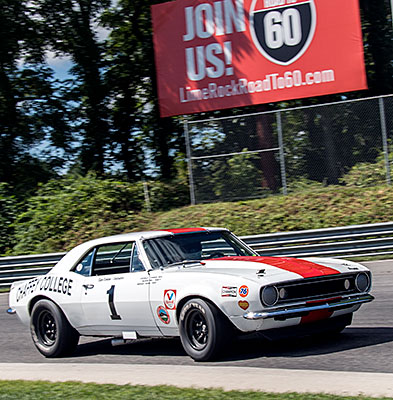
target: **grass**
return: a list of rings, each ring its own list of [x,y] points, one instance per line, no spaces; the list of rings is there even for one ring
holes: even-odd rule
[[[244,235],[312,229],[381,222],[393,221],[393,188],[386,186],[363,188],[331,187],[297,193],[286,196],[278,195],[263,199],[226,203],[219,203],[191,206],[178,209],[156,215],[149,228],[157,229],[165,227],[206,226],[224,226],[230,229],[238,235]]]
[[[157,386],[153,387],[122,385],[101,385],[89,383],[88,384],[75,382],[53,383],[37,381],[33,382],[27,381],[0,381],[0,399],[24,399],[28,400],[49,399],[109,399],[114,400],[118,399],[147,400],[236,400],[284,400],[370,400],[373,398],[360,396],[348,396],[344,397],[335,395],[319,394],[303,394],[296,393],[276,394],[260,392],[244,391],[225,391],[217,389],[184,389],[168,386]]]
[[[393,221],[393,187],[383,185],[367,188],[336,186],[309,189],[286,196],[276,195],[256,200],[202,204],[177,208],[166,212],[140,213],[131,212],[121,217],[113,217],[83,222],[87,215],[73,215],[72,229],[59,229],[44,220],[37,226],[32,222],[19,232],[20,242],[8,255],[27,254],[36,254],[65,251],[69,250],[76,245],[91,239],[126,232],[204,226],[226,227],[239,236],[323,228]]]

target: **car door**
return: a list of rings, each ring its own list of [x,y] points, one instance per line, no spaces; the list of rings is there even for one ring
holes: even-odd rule
[[[81,330],[90,334],[115,335],[126,336],[130,332],[136,332],[141,335],[158,335],[159,331],[154,320],[149,303],[149,275],[140,259],[138,247],[135,242],[123,242],[102,245],[92,249],[78,265],[75,272],[83,273],[84,281],[82,285],[80,298],[84,315],[84,321],[85,325]]]

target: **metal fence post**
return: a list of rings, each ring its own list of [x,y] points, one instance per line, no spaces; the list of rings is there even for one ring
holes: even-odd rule
[[[381,96],[379,99],[379,106],[380,114],[381,126],[383,145],[384,156],[385,160],[386,176],[386,181],[388,185],[391,185],[391,177],[389,159],[389,152],[387,138],[386,122],[383,98]]]
[[[390,1],[391,9],[391,15],[392,29],[393,27],[393,0]]]
[[[184,130],[186,149],[187,157],[188,171],[189,179],[189,183],[190,197],[191,205],[195,205],[196,204],[195,197],[195,191],[193,175],[192,167],[191,150],[191,145],[189,135],[188,125],[188,121],[187,118],[184,118]]]
[[[276,114],[277,127],[278,135],[279,149],[280,163],[281,179],[282,177],[283,194],[287,196],[287,188],[286,175],[285,162],[285,158],[283,142],[282,126],[281,115],[281,111],[277,111]]]
[[[143,185],[144,195],[146,210],[149,212],[151,212],[151,206],[149,193],[147,181],[143,180]]]

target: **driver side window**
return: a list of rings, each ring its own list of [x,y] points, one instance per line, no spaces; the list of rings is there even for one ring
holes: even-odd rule
[[[86,276],[96,276],[116,274],[141,271],[145,270],[144,266],[140,259],[137,247],[135,242],[129,242],[125,243],[117,243],[98,246],[92,250],[79,262],[74,271],[79,274]]]

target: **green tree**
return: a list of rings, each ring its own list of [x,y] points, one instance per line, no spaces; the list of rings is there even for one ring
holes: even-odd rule
[[[105,153],[107,149],[109,130],[107,118],[107,89],[103,77],[103,70],[105,66],[103,59],[103,47],[98,38],[95,28],[101,14],[110,4],[110,0],[31,0],[31,6],[44,22],[44,30],[43,34],[47,39],[48,46],[59,55],[69,55],[72,59],[74,65],[70,72],[77,78],[74,83],[75,87],[69,92],[69,101],[74,101],[78,103],[78,111],[77,118],[74,122],[81,142],[79,155],[82,172],[85,173],[90,170],[94,170],[101,174],[104,172],[105,158]]]
[[[393,84],[392,80],[393,72],[393,57],[392,59],[393,49],[392,13],[390,0],[381,0],[377,1],[369,0],[360,0],[360,4],[362,17],[362,27],[364,42],[365,57],[368,81],[369,89],[367,95],[374,95],[391,94],[393,91]]]
[[[19,194],[30,190],[38,181],[45,180],[52,175],[52,168],[59,165],[59,158],[54,156],[50,160],[40,159],[33,156],[32,149],[45,139],[46,145],[55,145],[66,149],[69,131],[65,122],[65,107],[62,99],[57,96],[52,77],[52,71],[45,65],[43,48],[42,23],[31,16],[30,9],[27,1],[13,0],[0,0],[0,155],[0,181],[7,182],[14,186]]]
[[[164,180],[173,178],[175,174],[174,158],[174,151],[183,151],[182,129],[174,118],[160,118],[156,87],[156,75],[153,50],[151,12],[150,8],[151,4],[162,2],[158,1],[147,2],[143,0],[119,0],[114,7],[106,12],[103,17],[104,24],[111,30],[107,43],[107,67],[106,77],[110,91],[112,131],[112,142],[118,146],[117,158],[123,165],[129,180],[135,180],[143,174],[143,150],[149,149],[160,176]]]
[[[2,255],[6,253],[11,248],[14,243],[13,233],[14,235],[12,224],[15,219],[17,211],[16,201],[14,196],[10,194],[9,187],[4,183],[0,183],[0,254]]]

